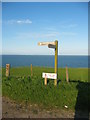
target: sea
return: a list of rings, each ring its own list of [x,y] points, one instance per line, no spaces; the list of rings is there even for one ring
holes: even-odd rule
[[[11,67],[15,67],[30,66],[32,63],[32,66],[49,67],[54,67],[55,57],[54,55],[2,55],[2,67],[4,67],[7,65],[5,64],[10,64]],[[59,55],[58,58],[58,67],[64,68],[65,66],[66,68],[66,65],[71,68],[87,68],[88,66],[88,56],[78,56],[74,55],[76,56],[69,55],[65,56],[67,55]]]

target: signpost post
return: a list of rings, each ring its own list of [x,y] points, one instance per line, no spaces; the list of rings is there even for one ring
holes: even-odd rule
[[[58,77],[57,72],[58,74],[58,41],[57,40],[53,42],[39,42],[38,45],[43,46],[43,45],[47,45],[49,47],[47,48],[51,48],[55,49],[55,73]],[[54,81],[54,84],[56,87],[57,83],[57,76]],[[48,72],[48,74],[49,74],[49,73]],[[46,80],[46,77],[45,78]]]
[[[47,77],[45,73],[45,79],[44,84],[47,85]]]
[[[58,61],[58,41],[55,41],[56,48],[55,49],[55,73],[59,72],[58,71],[58,63],[57,65]],[[55,79],[55,83],[54,81],[55,87],[57,84],[57,79]]]

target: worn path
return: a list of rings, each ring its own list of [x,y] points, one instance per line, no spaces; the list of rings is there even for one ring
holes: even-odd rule
[[[3,118],[74,118],[74,112],[66,110],[56,110],[58,109],[54,110],[49,110],[43,109],[43,110],[39,108],[36,104],[32,106],[33,105],[28,105],[28,107],[25,107],[25,106],[21,104],[17,104],[16,102],[9,99],[10,98],[3,97],[2,100],[2,114]]]

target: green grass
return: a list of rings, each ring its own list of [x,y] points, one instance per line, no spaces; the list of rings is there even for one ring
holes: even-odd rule
[[[87,109],[88,103],[88,69],[86,68],[70,68],[68,69],[70,82],[68,83],[66,82],[65,77],[65,68],[59,68],[58,71],[58,77],[59,81],[57,87],[54,86],[54,81],[49,79],[48,79],[49,81],[47,86],[44,85],[44,80],[42,77],[42,72],[54,72],[54,69],[52,68],[37,67],[33,67],[33,75],[31,78],[30,73],[30,67],[20,67],[18,68],[11,68],[10,73],[10,77],[8,78],[5,77],[5,68],[2,69],[2,88],[3,96],[6,96],[18,102],[23,102],[26,104],[33,103],[31,104],[36,104],[45,108],[52,108],[65,109],[65,107],[63,106],[67,105],[68,107],[68,109],[75,110],[75,107],[77,107],[79,103],[79,105],[78,109],[83,109],[81,108]]]

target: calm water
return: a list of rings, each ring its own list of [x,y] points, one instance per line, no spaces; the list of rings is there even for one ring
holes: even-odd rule
[[[30,66],[31,63],[33,66],[43,66],[50,67],[54,67],[54,56],[42,55],[43,56],[39,55],[3,55],[2,58],[2,65],[4,68],[7,63],[11,64],[11,67],[27,66]],[[58,56],[58,67],[65,67],[67,65],[69,67],[88,67],[88,56]]]

